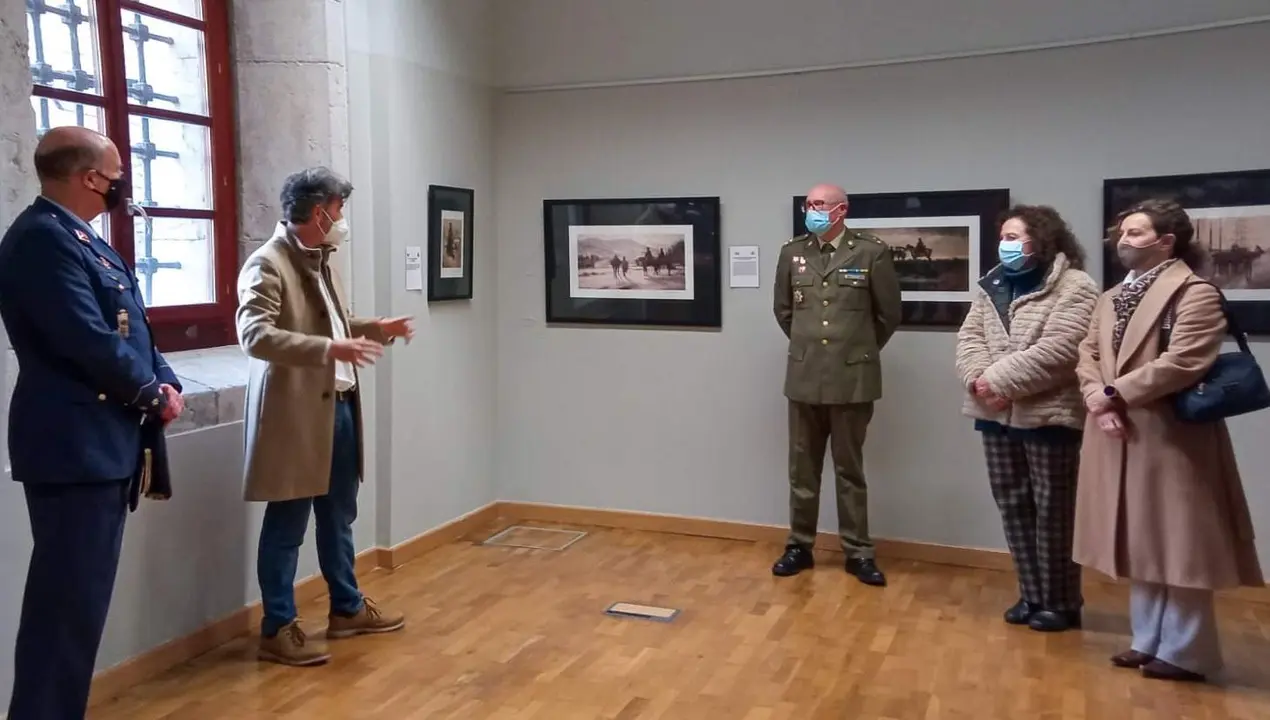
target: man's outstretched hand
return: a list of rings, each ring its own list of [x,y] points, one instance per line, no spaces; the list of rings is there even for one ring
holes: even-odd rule
[[[378,342],[365,338],[350,338],[346,339],[332,340],[327,354],[330,359],[351,363],[357,367],[365,367],[374,363],[383,353],[383,346]]]

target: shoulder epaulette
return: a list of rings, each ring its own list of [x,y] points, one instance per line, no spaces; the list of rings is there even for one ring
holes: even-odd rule
[[[870,241],[881,245],[885,245],[885,242],[880,238],[871,234],[859,231],[853,231],[853,236],[858,239]]]

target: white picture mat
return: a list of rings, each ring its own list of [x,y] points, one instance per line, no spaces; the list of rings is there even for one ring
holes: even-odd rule
[[[902,291],[902,301],[953,302],[970,302],[973,298],[973,288],[979,277],[980,259],[980,217],[975,215],[963,216],[928,216],[885,218],[847,218],[847,227],[852,230],[866,230],[908,228],[965,227],[968,231],[969,270],[967,276],[967,286],[966,290],[950,291]]]
[[[579,225],[569,227],[569,243],[567,261],[569,266],[570,296],[576,298],[685,300],[691,301],[694,297],[694,250],[693,235],[694,229],[692,225],[631,225],[627,226],[611,225],[587,226]],[[682,234],[685,248],[683,266],[684,288],[680,290],[591,289],[579,287],[579,273],[577,260],[579,239],[585,236],[603,239],[633,238],[637,242],[640,235],[663,235]],[[634,258],[629,258],[633,268]]]
[[[437,259],[440,278],[460,278],[464,276],[466,261],[465,253],[466,249],[466,230],[464,212],[452,210],[441,210],[441,227],[442,231],[439,255]],[[458,241],[459,263],[458,267],[446,267],[442,261],[445,250],[445,238],[444,229],[447,221],[456,222],[460,230]]]

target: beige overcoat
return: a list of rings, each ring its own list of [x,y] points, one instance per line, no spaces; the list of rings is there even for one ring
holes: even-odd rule
[[[1085,398],[1113,384],[1126,405],[1128,440],[1114,439],[1099,428],[1095,417],[1087,418],[1081,455],[1073,555],[1075,562],[1113,577],[1192,588],[1219,589],[1242,585],[1259,586],[1265,584],[1255,548],[1252,522],[1226,423],[1189,424],[1176,420],[1169,396],[1198,382],[1219,354],[1227,329],[1217,290],[1206,284],[1191,284],[1177,299],[1169,350],[1161,355],[1161,326],[1169,301],[1182,286],[1200,279],[1181,261],[1164,270],[1146,293],[1127,325],[1119,355],[1112,353],[1112,335],[1115,319],[1112,298],[1120,292],[1120,286],[1101,295],[1086,339],[1081,345],[1077,371]]]
[[[335,268],[328,263],[331,250],[305,248],[279,223],[272,238],[248,257],[238,277],[239,306],[235,318],[240,345],[250,359],[244,416],[246,501],[277,501],[325,495],[329,489],[333,444],[335,400],[335,364],[326,357],[333,331],[319,284],[326,277],[348,335],[386,342],[377,319],[352,318],[348,312],[341,282]],[[354,413],[359,459],[359,479],[364,467],[360,394],[355,392]]]

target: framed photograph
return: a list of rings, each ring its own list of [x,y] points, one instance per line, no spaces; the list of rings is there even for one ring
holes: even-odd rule
[[[1007,188],[906,193],[850,194],[848,200],[847,229],[875,234],[888,245],[901,284],[903,304],[902,326],[959,326],[967,313],[979,278],[997,265],[998,223],[1002,214],[1009,209],[1010,197]],[[806,234],[803,209],[805,196],[794,196],[793,201],[793,236]]]
[[[1242,330],[1249,335],[1270,335],[1270,258],[1262,257],[1270,248],[1270,169],[1214,173],[1114,179],[1104,181],[1103,202],[1103,238],[1109,238],[1111,226],[1119,213],[1133,204],[1149,198],[1175,199],[1187,210],[1195,227],[1195,240],[1208,254],[1206,266],[1195,271],[1221,288],[1230,302],[1230,308]],[[1128,272],[1120,263],[1114,247],[1108,240],[1103,247],[1103,282],[1105,290],[1122,281]]]
[[[548,323],[566,323],[717,328],[721,326],[721,268],[720,203],[718,196],[633,199],[565,199],[544,201],[546,319]]]
[[[427,266],[428,270],[427,295],[429,301],[470,299],[473,295],[472,269],[473,251],[473,191],[469,189],[437,185],[428,185],[428,207],[429,221]]]

